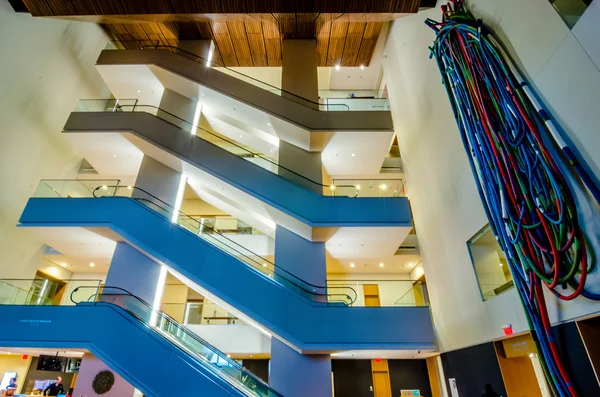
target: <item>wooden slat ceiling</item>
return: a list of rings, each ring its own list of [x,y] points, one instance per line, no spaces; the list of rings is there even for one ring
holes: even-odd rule
[[[177,46],[179,40],[213,40],[216,48],[213,62],[230,66],[281,66],[282,58],[281,44],[283,39],[316,39],[319,66],[332,66],[338,64],[345,66],[368,66],[384,22],[417,11],[424,0],[379,0],[375,1],[355,0],[124,0],[23,0],[32,15],[98,22],[114,40],[127,42],[142,41],[151,41],[166,45]]]

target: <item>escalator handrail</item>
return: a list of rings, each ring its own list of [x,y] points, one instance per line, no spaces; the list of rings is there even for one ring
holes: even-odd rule
[[[104,286],[102,290],[111,289],[119,291],[122,293],[109,293],[99,292],[99,288],[94,286],[81,286],[76,288],[70,293],[70,301],[77,305],[81,303],[92,303],[96,305],[99,303],[113,305],[119,307],[142,322],[145,325],[156,332],[145,320],[137,314],[123,307],[111,302],[103,302],[98,299],[102,296],[127,296],[132,298],[149,308],[151,312],[155,313],[181,329],[186,335],[195,340],[221,358],[231,366],[236,368],[241,372],[253,378],[256,382],[261,384],[276,396],[284,397],[271,388],[268,384],[248,370],[236,361],[231,359],[225,354],[213,346],[198,335],[190,331],[167,314],[161,311],[157,310],[148,303],[142,299],[125,289],[120,287]],[[92,294],[86,301],[75,301],[72,295],[81,289],[95,289],[96,293]],[[174,344],[177,347],[189,355],[184,349]]]
[[[123,105],[119,104],[117,99],[118,108],[116,105],[111,112],[119,112],[120,109],[127,108],[132,108],[131,112],[135,112],[136,109],[145,108],[157,109],[157,114],[153,115],[181,130],[181,127],[160,116],[160,112],[164,113],[196,129],[204,132],[230,144],[246,152],[252,156],[257,157],[273,165],[322,188],[332,187],[313,180],[297,172],[283,166],[263,155],[252,151],[242,146],[237,143],[226,138],[218,135],[192,123],[168,111],[153,105],[148,105],[138,104],[137,101],[132,105],[125,104]],[[355,185],[340,185],[338,186],[332,185],[335,186],[334,191],[338,188],[349,188],[354,189],[355,193],[353,196],[347,196],[354,198],[358,196],[359,190]],[[200,135],[195,135],[197,138],[202,139],[209,143],[214,145],[213,143],[204,139]],[[238,157],[243,157],[231,152],[230,153]],[[283,178],[281,175],[273,173],[276,176]],[[146,113],[153,114],[149,112],[143,112]]]
[[[347,297],[349,304],[344,300],[336,302],[341,302],[350,307],[356,301],[357,295],[356,291],[350,287],[320,286],[307,282],[299,277],[280,267],[259,255],[254,253],[210,227],[205,225],[199,225],[202,227],[208,229],[221,236],[226,240],[241,249],[251,253],[255,256],[263,261],[272,265],[273,267],[290,276],[299,282],[306,285],[310,288],[324,290],[326,293],[320,293],[316,291],[312,291],[280,274],[276,274],[284,279],[295,285],[309,294],[314,295],[328,297]],[[147,201],[171,214],[176,214],[199,224],[199,222],[190,216],[175,208],[161,199],[143,189],[135,186],[127,186],[133,190],[137,190],[147,195],[167,208],[163,208],[158,204],[150,200],[132,197],[135,201]],[[352,292],[354,297],[347,294],[327,294],[328,289],[341,289]],[[233,250],[251,261],[260,265],[260,264],[236,248],[230,247]],[[95,198],[102,198],[107,196],[97,196],[96,192],[105,187],[105,186],[97,186],[92,193]],[[107,189],[114,189],[113,195],[116,195],[118,189],[125,187],[118,186],[106,186]],[[274,279],[270,279],[274,282],[278,281]],[[157,211],[153,211],[159,214]]]
[[[166,50],[180,56],[179,52],[186,54],[194,58],[186,57],[185,58],[189,59],[196,63],[202,63],[206,64],[208,62],[235,74],[254,81],[260,84],[273,88],[273,89],[297,98],[303,101],[317,106],[317,108],[315,109],[300,102],[295,101],[283,95],[281,97],[292,101],[306,107],[319,111],[320,106],[326,106],[328,111],[330,106],[328,103],[324,104],[319,103],[291,92],[264,82],[258,79],[222,65],[212,60],[208,60],[198,55],[191,52],[175,46],[155,44],[156,45],[148,45],[138,44],[135,40],[134,42],[140,50],[152,49],[157,50],[161,49]],[[344,104],[332,104],[332,106],[339,106],[345,108],[345,112],[350,110],[348,105]],[[115,43],[123,43],[118,41],[112,41]],[[239,80],[243,81],[245,80],[241,79]],[[198,62],[200,60],[203,62]]]

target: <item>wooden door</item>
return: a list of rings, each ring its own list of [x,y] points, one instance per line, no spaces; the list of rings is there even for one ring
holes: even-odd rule
[[[391,386],[390,380],[388,372],[383,372],[377,371],[373,373],[374,391],[374,397],[392,397]]]
[[[370,307],[379,307],[380,303],[378,285],[376,284],[364,284],[363,287],[364,298],[365,306]]]

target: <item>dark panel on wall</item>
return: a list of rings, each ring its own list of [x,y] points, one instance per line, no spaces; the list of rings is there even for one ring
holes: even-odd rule
[[[258,377],[264,381],[268,383],[269,381],[269,359],[257,359],[255,360],[249,359],[245,360],[242,360],[242,365],[251,372]]]
[[[507,396],[493,343],[489,342],[484,344],[441,354],[441,358],[447,385],[450,394],[450,387],[448,383],[449,378],[456,378],[458,391],[461,396],[481,396],[484,392],[484,388],[486,384],[491,384],[495,391],[502,396]]]
[[[581,396],[600,396],[600,388],[592,367],[584,345],[575,322],[570,322],[554,326],[552,330],[564,363],[569,373],[576,388]]]
[[[388,360],[389,372],[393,397],[400,396],[400,390],[405,389],[419,389],[422,397],[432,397],[427,367],[426,360],[422,359],[416,359],[414,360]]]
[[[334,374],[334,383],[335,395],[341,397],[373,397],[373,392],[370,390],[373,384],[370,360],[332,360],[332,370]]]
[[[69,373],[50,371],[40,371],[36,369],[38,365],[39,357],[33,357],[29,368],[30,369],[25,379],[24,374],[19,374],[19,378],[18,385],[23,385],[22,393],[25,393],[26,389],[30,390],[33,386],[35,380],[49,380],[56,379],[59,375],[62,379],[62,383],[66,391],[68,391],[75,373]]]

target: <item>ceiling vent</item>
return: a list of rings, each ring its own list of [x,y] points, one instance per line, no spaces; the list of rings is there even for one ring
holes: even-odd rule
[[[82,174],[98,174],[98,173],[92,165],[85,159],[83,159],[80,168],[79,173]]]

